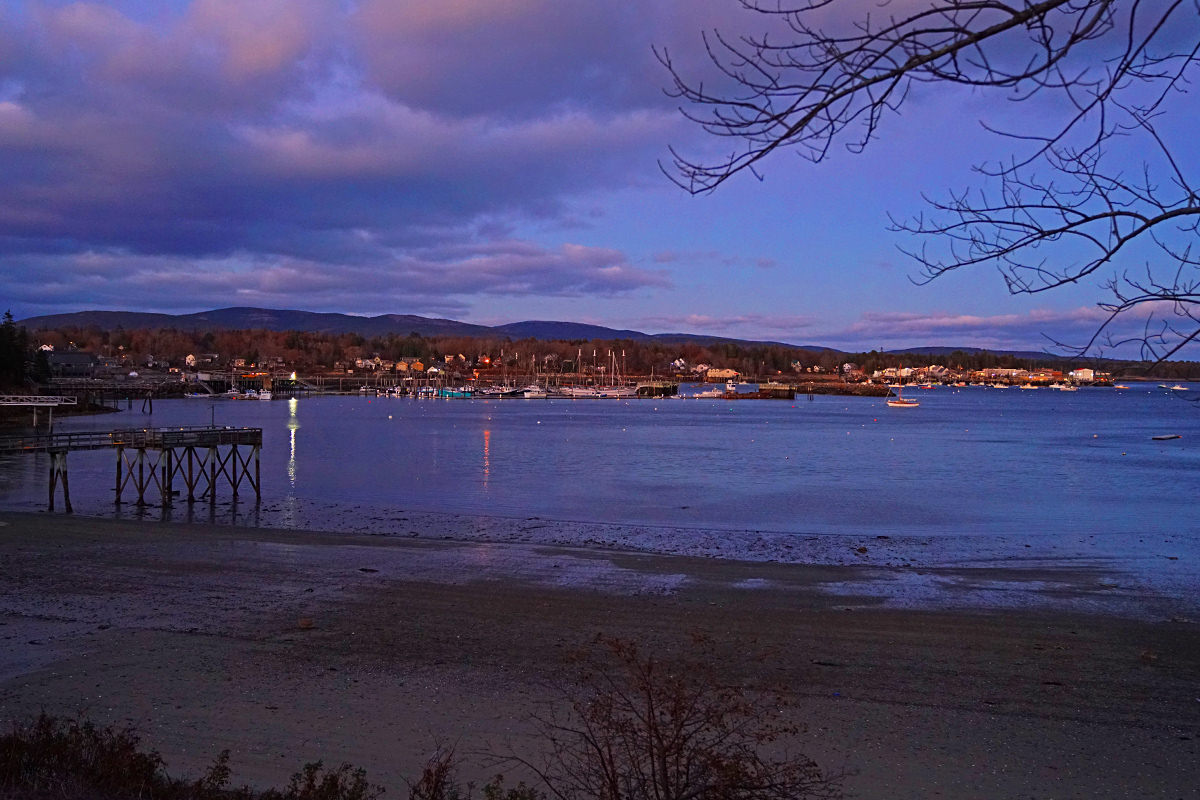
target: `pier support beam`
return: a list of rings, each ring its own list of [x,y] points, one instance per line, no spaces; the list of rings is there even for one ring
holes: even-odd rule
[[[69,493],[69,484],[67,466],[67,451],[50,451],[51,460],[49,478],[49,499],[48,510],[53,512],[56,488],[56,484],[61,480],[63,492],[64,510],[69,513],[73,511]]]
[[[217,485],[221,477],[229,485],[234,500],[239,499],[243,482],[250,485],[257,501],[261,501],[261,484],[260,445],[252,443],[248,454],[233,443],[223,455],[219,446],[206,447],[184,446],[180,448],[166,447],[156,450],[157,456],[147,453],[148,448],[117,448],[115,503],[120,505],[125,487],[131,484],[137,493],[136,505],[146,505],[146,492],[156,485],[162,506],[171,506],[174,496],[174,481],[177,475],[183,480],[187,488],[187,503],[205,499],[215,503]],[[131,449],[137,453],[131,458],[126,452]]]

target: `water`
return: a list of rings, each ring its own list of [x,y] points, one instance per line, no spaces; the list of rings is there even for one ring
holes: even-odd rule
[[[941,561],[977,563],[1006,558],[1134,562],[1200,557],[1194,497],[1200,485],[1200,408],[1175,393],[1144,383],[1129,390],[1031,391],[970,388],[905,392],[922,402],[918,409],[888,409],[881,399],[819,396],[788,401],[664,399],[623,401],[522,400],[423,400],[346,396],[264,401],[157,400],[153,416],[132,412],[59,421],[58,431],[209,424],[263,427],[263,503],[229,503],[227,485],[218,491],[219,503],[146,510],[112,504],[115,454],[107,451],[72,453],[69,458],[73,506],[78,514],[210,519],[271,526],[426,534],[412,516],[422,512],[471,518],[471,524],[443,522],[446,535],[536,538],[529,518],[558,532],[546,540],[607,543],[673,552],[708,552],[726,557],[788,559],[793,544],[850,536],[891,537],[889,558],[904,564],[913,558],[895,547],[940,544]],[[0,463],[0,504],[9,509],[41,510],[46,491],[47,456],[20,456]],[[633,534],[597,533],[596,522]],[[1181,434],[1180,440],[1152,441],[1160,434]],[[584,533],[566,534],[572,523],[585,524]]]

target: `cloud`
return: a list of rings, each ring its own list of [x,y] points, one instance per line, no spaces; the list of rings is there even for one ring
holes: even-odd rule
[[[899,348],[914,346],[949,346],[982,347],[992,349],[1053,350],[1056,342],[1071,345],[1083,345],[1109,316],[1102,309],[1094,306],[1064,310],[1034,309],[1023,313],[985,316],[957,314],[945,312],[864,312],[856,322],[828,333],[828,340],[836,346],[846,346],[854,349]],[[1130,332],[1144,321],[1144,316],[1122,321],[1120,331]]]
[[[680,125],[676,112],[658,90],[662,77],[649,49],[650,40],[687,17],[688,4],[637,3],[617,9],[584,2],[539,0],[402,4],[321,0],[194,0],[149,9],[136,3],[32,2],[0,11],[0,259],[43,273],[41,302],[101,302],[101,295],[85,284],[98,261],[140,265],[131,273],[160,287],[174,269],[181,283],[208,282],[229,291],[234,274],[258,287],[240,289],[285,305],[354,298],[368,268],[398,278],[421,295],[612,293],[664,285],[662,274],[633,267],[616,248],[576,247],[570,230],[602,222],[587,212],[596,193],[658,179],[653,160]],[[547,241],[514,248],[512,231],[534,224]],[[265,285],[266,276],[296,270],[322,279]],[[455,247],[477,251],[452,264],[427,255]],[[0,295],[21,289],[12,270],[0,275]],[[258,265],[254,275],[222,266],[235,261]]]
[[[731,3],[720,0],[628,0],[618,3],[597,3],[592,0],[450,0],[438,3],[399,3],[388,0],[364,0],[351,19],[351,35],[360,48],[369,80],[398,101],[455,116],[524,116],[536,109],[588,109],[611,112],[620,109],[674,107],[660,92],[667,76],[653,54],[652,45],[683,41],[693,57],[701,55],[699,31],[714,25],[748,18]]]
[[[667,286],[664,275],[634,267],[617,250],[570,245],[551,250],[527,242],[507,241],[487,244],[421,248],[385,264],[339,264],[335,270],[324,263],[292,258],[265,258],[245,253],[222,258],[199,259],[95,252],[22,258],[11,264],[7,278],[10,299],[43,312],[67,306],[98,308],[137,308],[162,311],[188,311],[232,305],[295,307],[297,297],[305,298],[304,307],[351,310],[361,313],[391,313],[401,309],[429,313],[462,313],[469,308],[468,300],[485,296],[618,296],[641,288]]]

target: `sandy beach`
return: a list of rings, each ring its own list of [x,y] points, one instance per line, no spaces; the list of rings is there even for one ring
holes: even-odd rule
[[[751,686],[768,680],[789,686],[807,731],[799,747],[831,771],[845,770],[847,795],[865,798],[1193,797],[1200,782],[1200,626],[1186,617],[1078,613],[1078,599],[1101,591],[1087,572],[1009,566],[959,580],[1054,587],[1046,601],[1020,607],[896,608],[871,589],[890,580],[885,567],[759,563],[516,542],[471,542],[3,513],[0,521],[0,721],[10,721],[43,711],[135,725],[176,774],[194,774],[224,748],[230,748],[235,780],[260,785],[281,782],[304,761],[353,762],[397,796],[439,739],[457,742],[467,779],[491,772],[474,753],[529,746],[529,713],[548,699],[546,681],[562,671],[562,654],[600,634],[629,638],[656,653],[680,652],[696,632],[714,637],[721,674]]]

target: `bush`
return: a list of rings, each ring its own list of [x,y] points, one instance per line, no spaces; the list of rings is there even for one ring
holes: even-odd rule
[[[101,728],[88,721],[62,721],[43,714],[26,726],[17,726],[0,738],[0,789],[11,796],[20,791],[30,796],[165,797],[171,789],[170,782],[162,771],[163,761],[156,751],[143,752],[139,749],[140,739],[132,729]]]
[[[711,668],[711,643],[700,639],[700,658],[666,662],[642,655],[634,643],[603,637],[576,658],[580,680],[563,688],[561,700],[550,713],[537,719],[549,754],[541,761],[513,758],[536,772],[553,796],[565,800],[787,800],[840,797],[840,777],[826,775],[806,756],[787,752],[786,741],[800,732],[796,726],[778,720],[786,700],[770,692],[753,692],[721,683]]]
[[[174,779],[165,773],[163,760],[155,750],[141,751],[139,736],[130,728],[99,727],[87,720],[63,720],[43,714],[27,725],[14,725],[9,733],[0,737],[0,794],[7,800],[243,800],[376,800],[384,790],[367,783],[364,771],[344,764],[334,770],[325,770],[320,762],[307,764],[294,775],[287,789],[255,792],[247,788],[229,789],[229,751],[223,751],[201,779],[191,783]]]

